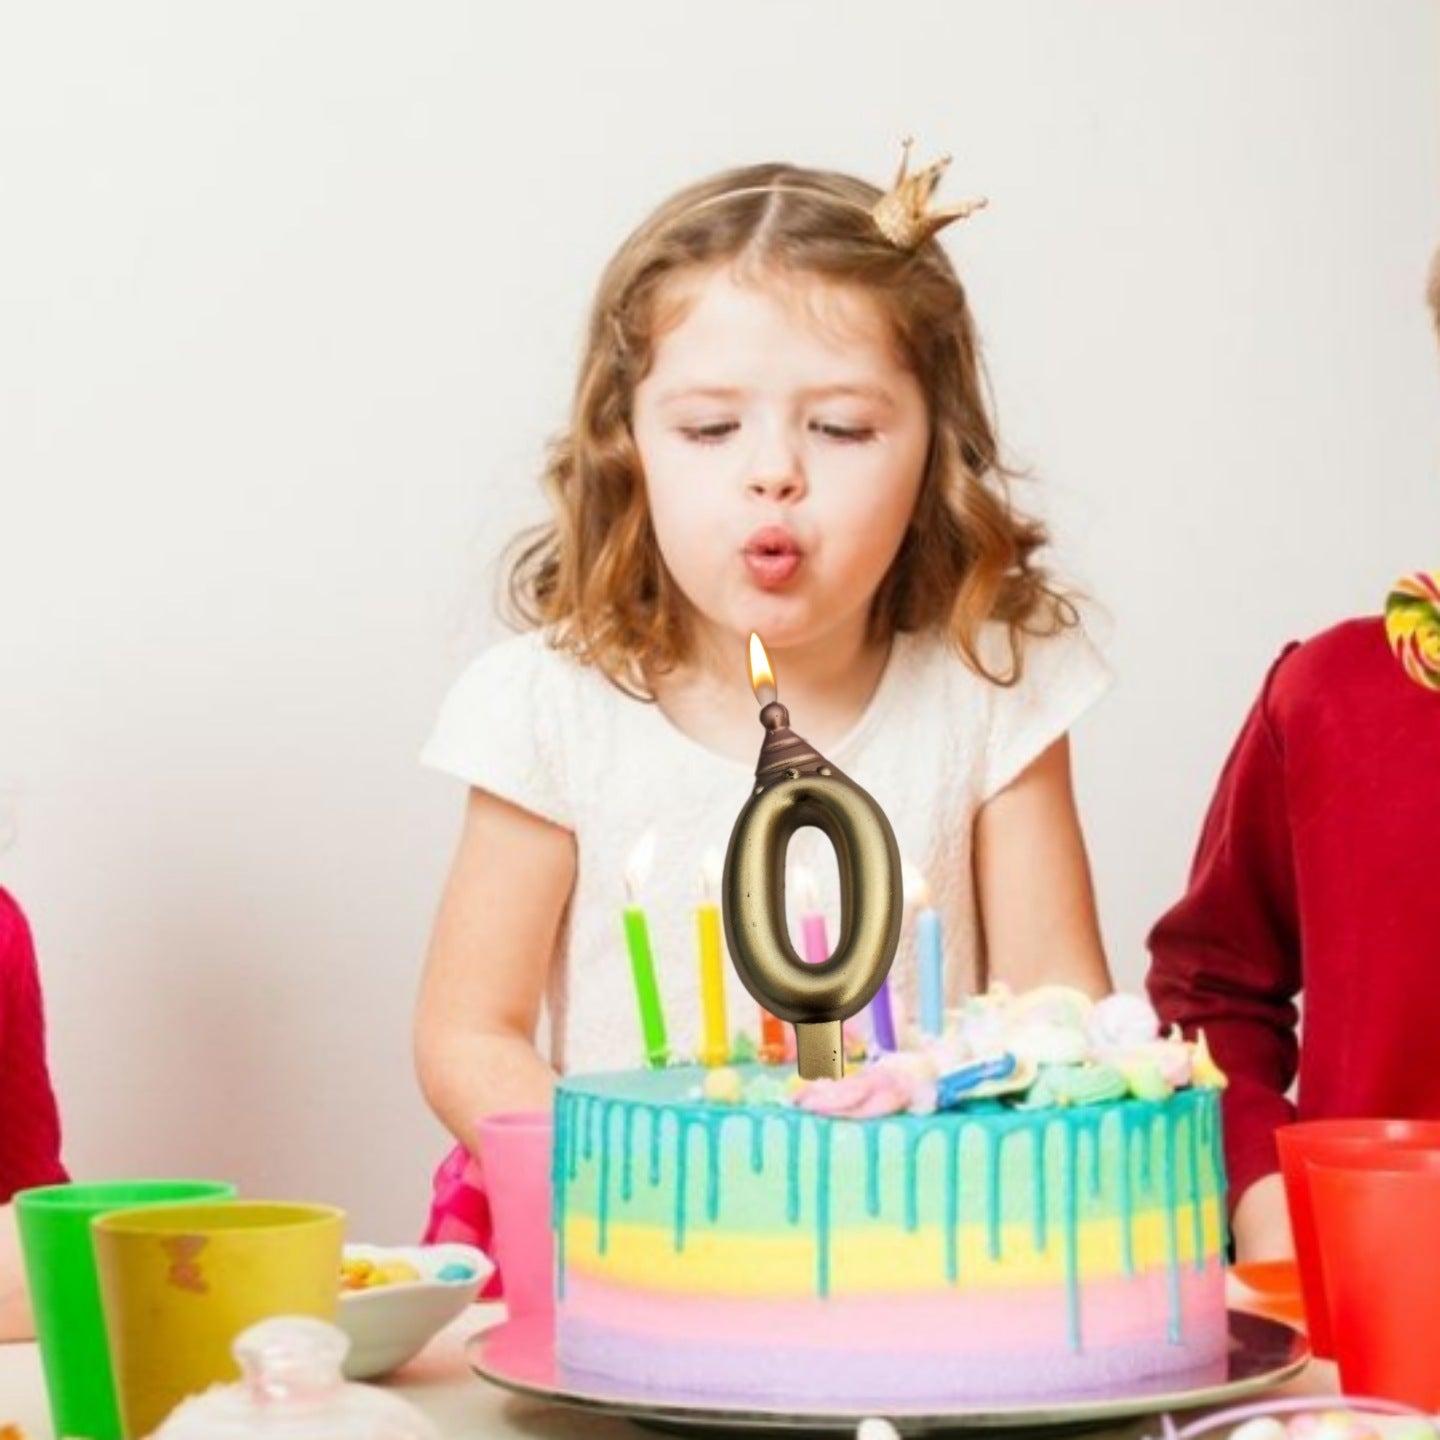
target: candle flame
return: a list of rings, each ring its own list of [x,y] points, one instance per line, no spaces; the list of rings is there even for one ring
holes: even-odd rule
[[[752,688],[758,701],[762,706],[772,702],[777,698],[778,692],[774,674],[764,647],[758,635],[752,631],[749,638],[749,659]]]
[[[931,903],[931,893],[925,876],[907,860],[902,857],[901,865],[902,875],[902,890],[904,903],[907,907],[921,909],[928,907]]]
[[[701,866],[701,881],[703,898],[707,903],[712,901],[719,891],[721,883],[723,864],[719,851],[711,847],[703,854]]]
[[[624,881],[629,902],[635,904],[654,864],[656,845],[654,826],[647,828],[631,851],[624,872]]]
[[[815,876],[810,866],[802,862],[798,862],[793,866],[794,884],[797,902],[801,911],[807,913],[813,913],[819,910],[819,894]]]

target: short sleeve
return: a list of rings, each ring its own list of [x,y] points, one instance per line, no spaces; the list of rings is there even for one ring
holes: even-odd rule
[[[979,792],[982,803],[1011,783],[1108,691],[1113,681],[1111,670],[1081,625],[1076,624],[1050,636],[1025,638],[1022,677],[1013,687],[992,686],[990,714]],[[999,664],[1005,664],[1004,633],[999,631],[986,635]]]
[[[573,813],[558,721],[564,667],[573,663],[549,648],[540,633],[530,633],[500,642],[473,661],[448,692],[432,732],[420,755],[423,764],[451,775],[562,826],[573,828]]]

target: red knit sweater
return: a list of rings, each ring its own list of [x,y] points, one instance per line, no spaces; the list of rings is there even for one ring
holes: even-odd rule
[[[1357,1115],[1440,1116],[1440,1066],[1433,1055],[1440,1036],[1440,696],[1411,681],[1389,652],[1382,620],[1352,620],[1284,653],[1274,665],[1227,761],[1205,823],[1186,894],[1152,931],[1149,992],[1163,1020],[1205,1030],[1212,1052],[1231,1079],[1223,1103],[1231,1204],[1255,1181],[1278,1168],[1273,1129],[1295,1118]],[[1303,1044],[1297,1045],[1295,997],[1303,990]],[[1299,1070],[1294,1107],[1285,1097]]]
[[[16,1190],[35,1185],[64,1181],[67,1177],[60,1158],[60,1139],[57,1109],[46,1066],[42,998],[30,928],[17,904],[7,892],[0,888],[0,1203],[8,1201]]]

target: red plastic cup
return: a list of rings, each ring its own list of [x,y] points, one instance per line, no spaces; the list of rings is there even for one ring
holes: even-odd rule
[[[513,1320],[536,1315],[554,1315],[554,1250],[552,1230],[551,1155],[553,1128],[551,1113],[545,1111],[495,1113],[481,1119],[477,1127],[479,1158],[493,1221],[492,1258],[499,1270],[509,1318]]]
[[[1327,1310],[1343,1391],[1412,1404],[1430,1412],[1440,1409],[1440,1373],[1435,1338],[1440,1329],[1440,1151],[1377,1149],[1366,1152],[1354,1150],[1336,1160],[1308,1160],[1310,1194],[1318,1232],[1323,1236],[1322,1267]]]
[[[1312,1352],[1320,1358],[1335,1358],[1321,1266],[1320,1245],[1310,1194],[1307,1161],[1311,1158],[1339,1162],[1349,1155],[1388,1150],[1440,1149],[1440,1120],[1345,1118],[1305,1121],[1279,1128],[1276,1133],[1303,1299],[1306,1328]]]

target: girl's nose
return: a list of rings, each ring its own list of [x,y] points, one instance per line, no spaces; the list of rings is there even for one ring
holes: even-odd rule
[[[804,484],[797,471],[754,476],[748,481],[747,489],[754,498],[782,502],[792,502],[799,499],[804,493]]]
[[[795,445],[782,436],[776,435],[758,447],[751,461],[749,478],[746,483],[747,492],[754,498],[774,502],[794,502],[803,497],[806,490],[803,465]]]

